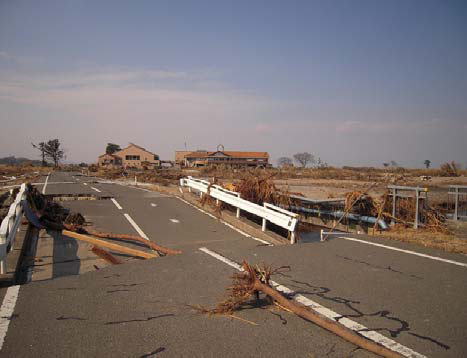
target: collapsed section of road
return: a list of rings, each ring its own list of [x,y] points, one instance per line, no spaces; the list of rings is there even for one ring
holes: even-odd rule
[[[89,243],[93,246],[91,251],[112,264],[121,263],[109,252],[105,251],[106,248],[119,253],[145,259],[153,258],[164,255],[180,254],[182,251],[166,248],[149,241],[147,237],[138,236],[95,231],[91,229],[87,229],[82,226],[85,222],[83,215],[76,213],[69,213],[69,211],[57,203],[48,201],[39,191],[30,185],[28,185],[27,199],[25,207],[25,213],[29,223],[38,229],[43,229],[59,231],[65,236]],[[129,243],[135,243],[142,244],[154,252],[150,253],[94,238],[96,237],[113,240],[120,240]]]

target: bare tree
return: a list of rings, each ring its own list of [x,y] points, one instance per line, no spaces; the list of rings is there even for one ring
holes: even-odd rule
[[[52,139],[54,140],[49,140],[44,146],[45,156],[53,161],[55,167],[58,167],[58,164],[60,160],[64,157],[64,151],[60,148],[61,144],[58,139]]]
[[[293,157],[296,162],[300,164],[300,166],[304,168],[309,164],[311,164],[315,162],[315,159],[313,155],[307,152],[302,152],[304,153],[295,153]]]
[[[40,151],[42,160],[42,166],[46,166],[47,164],[45,158],[46,157],[45,148],[46,143],[45,142],[41,142],[37,144],[31,143],[34,148]]]
[[[293,164],[293,162],[291,158],[287,157],[281,157],[277,160],[279,168],[280,167],[285,167],[292,166]]]

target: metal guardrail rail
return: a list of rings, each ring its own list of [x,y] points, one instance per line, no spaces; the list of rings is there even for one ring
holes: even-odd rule
[[[241,198],[239,193],[227,190],[218,185],[213,184],[205,180],[188,177],[180,179],[180,183],[181,187],[188,187],[190,192],[193,188],[198,191],[200,195],[207,194],[219,201],[223,202],[237,208],[237,217],[240,217],[240,211],[242,210],[262,218],[262,231],[266,230],[267,222],[270,222],[289,231],[290,233],[290,241],[292,244],[296,242],[295,232],[299,219],[299,215],[268,203],[264,203],[264,207]]]
[[[21,222],[24,211],[24,202],[26,199],[26,195],[27,191],[26,184],[22,184],[14,202],[10,206],[9,210],[6,217],[2,221],[0,225],[0,274],[6,273],[6,259],[7,255],[13,246],[16,235]]]

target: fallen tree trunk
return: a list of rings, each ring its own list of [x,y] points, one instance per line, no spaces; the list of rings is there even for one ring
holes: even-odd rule
[[[334,333],[344,339],[358,346],[383,357],[392,358],[401,358],[401,355],[362,337],[338,323],[316,313],[309,309],[305,306],[297,302],[289,300],[276,290],[270,286],[260,282],[258,279],[254,285],[255,290],[260,291],[269,296],[282,306],[299,316],[307,320],[309,320],[323,328]]]
[[[89,235],[96,236],[96,237],[109,239],[133,241],[141,243],[154,250],[163,253],[167,255],[172,255],[181,254],[183,251],[167,248],[159,245],[142,237],[134,235],[120,234],[111,233],[107,232],[102,232],[90,229],[86,229],[82,227],[78,227],[71,225],[64,225],[68,230]]]
[[[142,258],[148,259],[158,257],[158,256],[152,253],[147,253],[143,251],[131,249],[124,246],[111,243],[102,240],[96,239],[90,236],[76,233],[77,232],[67,230],[63,230],[62,234],[76,239],[84,241],[99,247],[103,247],[108,248],[114,251],[123,253]]]
[[[271,275],[279,271],[281,269],[273,270],[268,266],[260,267],[253,267],[244,261],[242,266],[244,271],[233,276],[234,282],[228,289],[230,293],[229,297],[224,301],[218,304],[216,308],[211,310],[201,309],[202,312],[212,314],[232,314],[235,310],[239,309],[250,300],[252,296],[259,298],[259,292],[263,292],[282,307],[307,320],[308,320],[358,346],[386,358],[402,358],[401,355],[361,336],[337,322],[327,318],[300,303],[287,298],[269,285],[269,280]]]

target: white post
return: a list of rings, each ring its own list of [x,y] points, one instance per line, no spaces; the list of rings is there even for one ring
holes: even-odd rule
[[[134,181],[134,185],[137,185],[137,177],[135,174]]]
[[[240,208],[237,207],[236,216],[238,218],[240,218]],[[237,194],[238,198],[240,198],[240,194],[239,193]]]
[[[290,237],[291,244],[295,244],[296,243],[295,232],[291,232],[291,239]]]
[[[456,187],[455,190],[455,201],[454,218],[453,216],[454,221],[457,221],[458,219],[458,214],[459,196],[459,187]]]
[[[419,215],[419,191],[417,187],[416,192],[415,201],[416,199],[415,208],[414,229],[418,229]]]
[[[263,232],[266,231],[266,220],[264,217],[262,220],[262,230]]]

